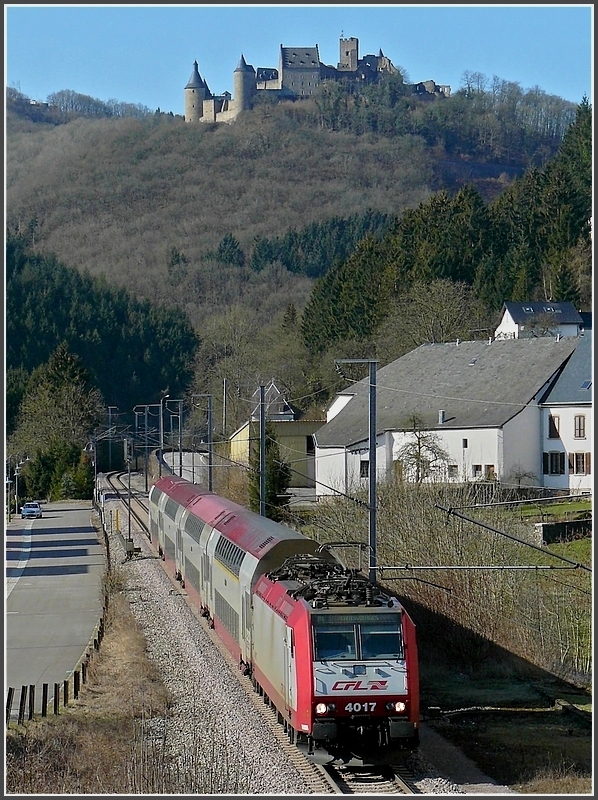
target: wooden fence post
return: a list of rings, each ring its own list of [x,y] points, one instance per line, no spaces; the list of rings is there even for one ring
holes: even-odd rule
[[[74,698],[77,699],[78,698],[80,687],[80,671],[76,669],[73,676],[74,680],[74,690],[73,688]]]
[[[54,715],[59,715],[60,690],[60,684],[55,682],[54,687]]]
[[[21,691],[19,708],[18,717],[18,724],[21,725],[24,723],[25,711],[26,702],[27,694],[27,686],[22,686]]]
[[[63,705],[66,707],[68,704],[69,688],[69,684],[68,679],[65,679],[63,685],[64,689],[63,694]]]
[[[42,686],[42,708],[41,712],[43,718],[47,716],[48,696],[48,684],[44,683]]]
[[[12,705],[15,691],[14,687],[9,687],[8,692],[6,704],[6,726],[9,726],[12,709]]]
[[[32,720],[34,716],[35,706],[35,685],[29,685],[29,699],[28,720]]]

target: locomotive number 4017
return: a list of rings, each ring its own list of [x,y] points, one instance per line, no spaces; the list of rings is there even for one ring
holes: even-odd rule
[[[349,713],[372,713],[375,711],[377,704],[376,702],[366,702],[362,703],[356,702],[354,703],[348,703],[344,708],[345,711]]]

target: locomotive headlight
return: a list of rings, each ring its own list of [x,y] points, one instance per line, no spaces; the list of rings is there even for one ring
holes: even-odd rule
[[[388,711],[392,711],[400,713],[404,712],[406,709],[406,704],[402,701],[391,701],[386,704],[386,708]]]
[[[318,703],[315,708],[315,712],[319,715],[323,715],[327,713],[328,709],[328,708],[327,704],[323,703]]]

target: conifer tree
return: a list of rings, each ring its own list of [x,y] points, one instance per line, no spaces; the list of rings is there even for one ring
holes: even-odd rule
[[[557,302],[572,302],[575,306],[579,305],[579,291],[574,278],[568,265],[565,261],[561,261],[554,270],[551,279],[551,299]]]

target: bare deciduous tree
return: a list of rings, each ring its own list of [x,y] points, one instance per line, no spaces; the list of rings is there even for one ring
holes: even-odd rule
[[[418,484],[431,479],[444,477],[444,472],[449,460],[448,452],[442,447],[439,436],[426,428],[422,420],[415,413],[406,420],[403,430],[409,435],[409,439],[400,447],[397,453],[397,460],[402,464],[402,478],[411,480]]]

